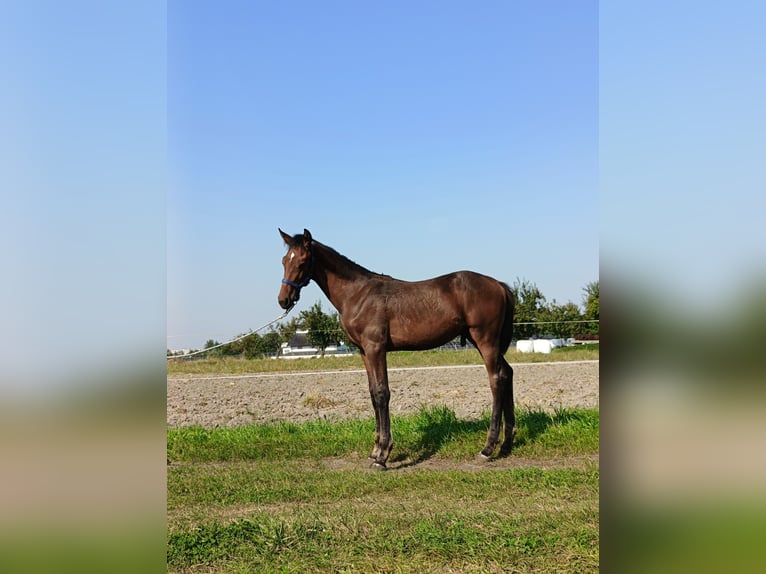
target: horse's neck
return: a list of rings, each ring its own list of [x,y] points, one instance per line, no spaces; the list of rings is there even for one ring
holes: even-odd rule
[[[316,250],[316,254],[318,266],[314,274],[314,280],[336,309],[342,314],[345,302],[355,293],[362,288],[368,277],[374,275],[326,246],[319,244]]]

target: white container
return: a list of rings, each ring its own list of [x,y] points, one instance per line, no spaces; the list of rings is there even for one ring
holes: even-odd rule
[[[516,344],[516,348],[517,352],[525,353],[529,353],[534,352],[534,346],[532,340],[518,340]]]
[[[551,353],[552,345],[550,340],[542,339],[538,339],[533,341],[533,351],[537,353],[542,353],[547,354]]]

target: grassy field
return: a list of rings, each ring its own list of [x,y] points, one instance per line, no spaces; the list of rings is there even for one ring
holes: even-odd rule
[[[288,360],[227,358],[195,360],[183,359],[168,360],[167,371],[169,375],[177,374],[248,373],[283,371],[364,369],[363,363],[359,354],[348,357],[309,358]],[[446,351],[407,351],[388,353],[388,367],[407,367],[449,365],[483,364],[480,355],[475,349],[468,348],[464,350]],[[506,359],[511,363],[583,360],[597,360],[599,356],[599,343],[554,349],[550,354],[532,353],[521,354],[511,348],[506,354]]]
[[[174,572],[589,572],[598,570],[598,411],[586,409],[518,413],[516,448],[511,456],[480,464],[474,458],[485,436],[488,420],[461,421],[446,407],[430,407],[413,416],[394,418],[396,456],[387,472],[368,470],[366,458],[374,421],[285,423],[214,429],[188,428],[168,430],[168,570]]]

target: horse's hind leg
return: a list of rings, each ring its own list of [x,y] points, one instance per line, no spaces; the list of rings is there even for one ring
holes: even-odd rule
[[[504,357],[501,357],[501,371],[504,373],[502,377],[503,383],[503,410],[505,430],[505,437],[500,449],[500,455],[506,455],[510,454],[516,430],[515,421],[515,409],[513,395],[513,369],[507,362]]]
[[[482,348],[480,345],[478,348],[484,360],[489,380],[490,388],[492,395],[492,409],[489,429],[485,446],[480,452],[483,457],[488,458],[492,455],[499,441],[504,403],[505,391],[504,377],[505,373],[501,367],[501,362],[502,356],[494,349]]]
[[[484,360],[489,380],[490,388],[492,395],[492,410],[490,424],[485,445],[480,454],[485,458],[489,458],[493,453],[500,439],[501,426],[505,417],[505,436],[501,449],[501,454],[509,454],[515,432],[515,418],[512,383],[513,379],[513,371],[499,350],[490,345],[476,345]]]

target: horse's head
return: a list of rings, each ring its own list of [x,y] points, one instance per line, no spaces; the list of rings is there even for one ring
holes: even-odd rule
[[[312,238],[310,232],[305,228],[303,234],[292,237],[279,229],[280,234],[288,247],[288,251],[282,260],[284,271],[282,282],[278,297],[279,305],[284,309],[289,310],[298,302],[300,295],[300,290],[311,281],[313,265],[313,255]]]

